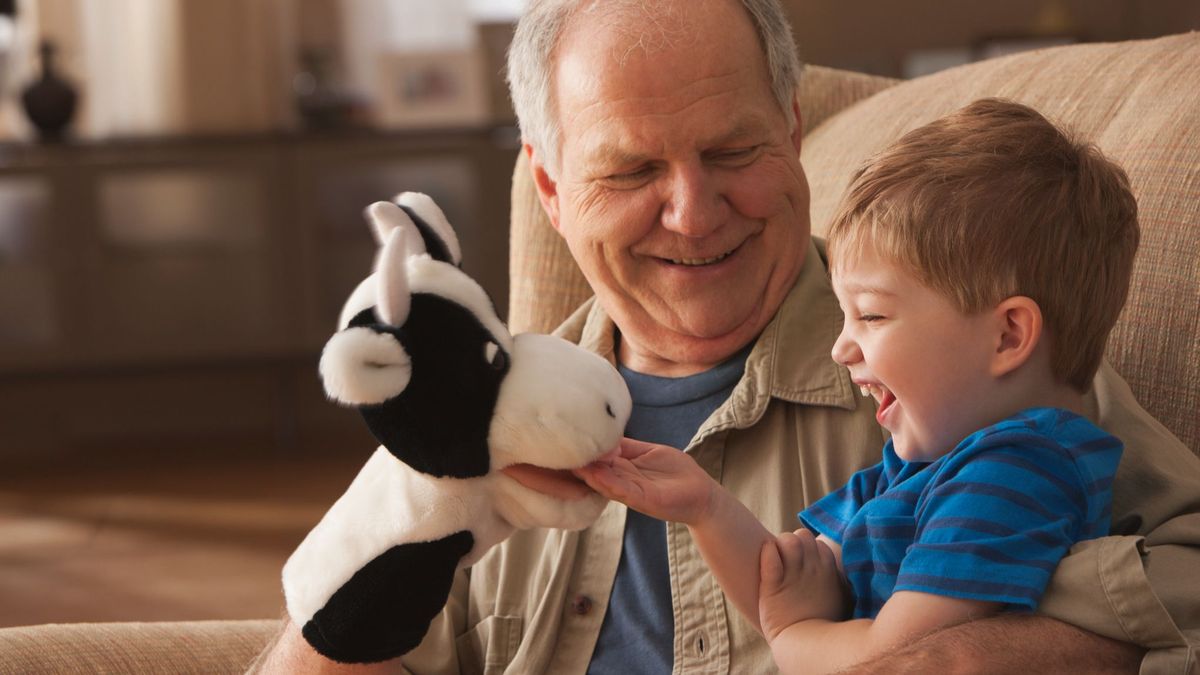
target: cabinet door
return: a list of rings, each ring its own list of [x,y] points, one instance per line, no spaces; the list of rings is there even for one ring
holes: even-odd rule
[[[96,178],[97,221],[95,246],[89,247],[86,319],[89,347],[94,355],[107,358],[210,357],[262,353],[283,343],[287,321],[279,297],[281,286],[281,254],[271,236],[270,162],[240,162],[171,167],[144,166],[105,171]]]
[[[0,178],[0,351],[3,362],[54,349],[61,338],[61,319],[54,274],[54,254],[51,211],[53,192],[49,181],[32,175],[5,175]]]

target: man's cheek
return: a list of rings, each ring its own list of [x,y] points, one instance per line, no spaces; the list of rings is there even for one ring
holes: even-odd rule
[[[758,164],[753,171],[748,171],[738,177],[728,193],[728,198],[735,209],[745,217],[756,219],[770,219],[780,217],[793,217],[805,206],[807,193],[806,184],[800,182],[804,174],[795,172],[784,161]]]

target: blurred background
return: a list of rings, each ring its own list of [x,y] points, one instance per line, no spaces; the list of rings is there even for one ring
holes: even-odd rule
[[[506,311],[508,187],[519,142],[501,71],[519,0],[0,0],[0,626],[64,621],[251,618],[279,615],[278,570],[285,557],[343,488],[375,446],[355,415],[323,401],[315,361],[348,292],[369,270],[374,246],[360,213],[367,204],[407,189],[429,193],[442,205],[462,240],[466,268]],[[1147,38],[1200,28],[1200,3],[1195,0],[785,0],[805,61],[903,79],[1010,52],[1066,43]]]

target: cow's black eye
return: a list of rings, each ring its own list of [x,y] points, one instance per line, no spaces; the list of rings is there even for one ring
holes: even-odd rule
[[[501,371],[506,370],[508,366],[508,354],[495,343],[490,341],[485,344],[484,352],[485,360],[494,370]]]

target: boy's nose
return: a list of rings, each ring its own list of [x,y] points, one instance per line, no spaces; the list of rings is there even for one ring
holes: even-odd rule
[[[844,366],[848,366],[861,360],[861,352],[856,342],[848,337],[844,328],[839,335],[831,351],[831,356],[834,361]]]

